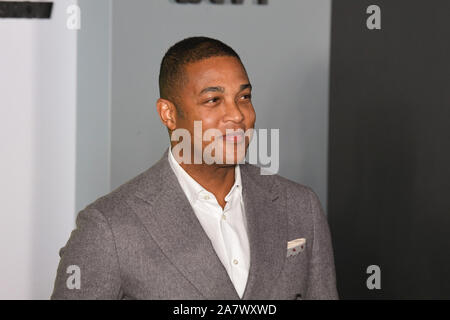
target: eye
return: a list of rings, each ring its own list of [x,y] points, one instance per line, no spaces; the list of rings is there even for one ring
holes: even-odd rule
[[[205,103],[211,104],[214,103],[215,103],[220,100],[219,99],[218,97],[214,97],[212,98],[211,98],[205,101]]]
[[[251,94],[245,94],[247,95],[243,95],[241,98],[241,100],[250,100],[251,98]]]

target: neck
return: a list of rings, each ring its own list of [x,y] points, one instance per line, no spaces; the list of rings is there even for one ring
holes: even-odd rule
[[[195,180],[204,188],[210,192],[212,192],[223,209],[225,205],[225,197],[231,189],[235,181],[235,165],[224,165],[222,166],[218,165],[196,164],[187,164],[181,163],[180,166]]]

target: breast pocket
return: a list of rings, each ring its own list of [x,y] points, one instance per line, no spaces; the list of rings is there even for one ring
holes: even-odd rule
[[[297,268],[304,264],[307,260],[307,254],[305,251],[301,251],[299,252],[294,254],[290,254],[288,253],[285,259],[285,269],[286,267],[288,268],[293,265],[296,265]],[[294,269],[290,272],[292,272],[296,269]]]
[[[287,258],[296,257],[294,256],[300,255],[305,252],[305,245],[303,244],[287,248]]]
[[[287,245],[287,257],[293,256],[297,255],[302,252],[305,251],[306,245],[306,239],[304,238],[297,238],[297,239],[289,241]]]
[[[286,292],[289,292],[290,299],[302,299],[301,294],[306,282],[308,275],[308,254],[306,248],[300,249],[301,249],[297,251],[287,252],[287,253],[282,274],[282,278],[283,286],[285,286]]]

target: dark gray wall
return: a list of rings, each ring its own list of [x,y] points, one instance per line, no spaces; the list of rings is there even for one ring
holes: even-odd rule
[[[450,168],[450,40],[450,29],[448,21],[450,2],[446,0],[422,1],[401,0],[395,1],[333,1],[330,107],[329,192],[329,216],[335,249],[339,292],[342,298],[450,298]],[[374,3],[381,7],[382,30],[368,30],[366,26],[366,7]],[[366,267],[373,264],[381,267],[381,290],[368,290],[366,286]]]

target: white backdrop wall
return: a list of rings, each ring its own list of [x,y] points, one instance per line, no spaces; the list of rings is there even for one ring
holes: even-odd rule
[[[29,23],[14,23],[0,19],[0,38],[3,42],[2,46],[0,64],[0,94],[1,98],[0,113],[0,148],[1,152],[0,179],[1,218],[0,231],[0,251],[2,255],[0,267],[0,299],[25,297],[31,297],[31,293],[32,231],[34,183],[32,179],[34,171],[34,144],[35,112],[34,97],[35,93],[34,72],[34,58],[31,53],[35,47],[33,40],[35,32],[34,26]]]
[[[0,149],[1,153],[0,168],[0,253],[0,299],[47,299],[50,295],[59,258],[58,249],[64,245],[73,226],[75,206],[75,163],[76,89],[76,33],[66,28],[66,8],[77,1],[57,0],[54,5],[51,19],[0,19]]]

